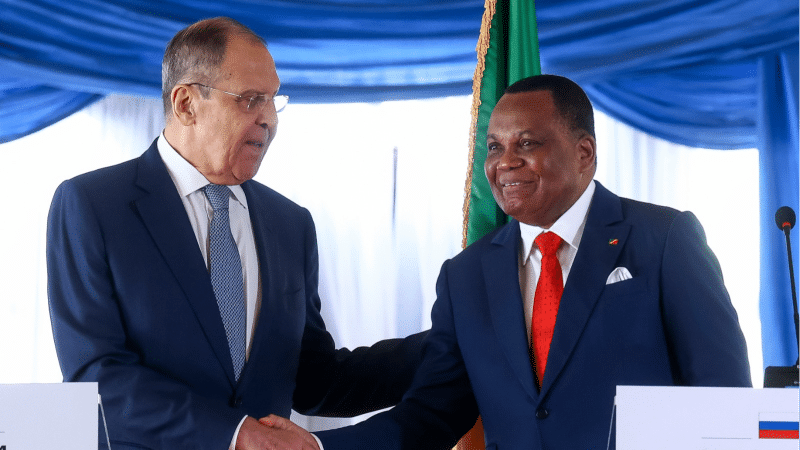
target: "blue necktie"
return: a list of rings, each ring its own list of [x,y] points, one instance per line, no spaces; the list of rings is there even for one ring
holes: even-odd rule
[[[209,232],[210,274],[213,288],[225,329],[233,363],[236,380],[238,380],[245,361],[245,342],[246,314],[241,259],[230,229],[229,211],[230,189],[226,186],[210,184],[204,187],[204,191],[213,209],[213,216]]]

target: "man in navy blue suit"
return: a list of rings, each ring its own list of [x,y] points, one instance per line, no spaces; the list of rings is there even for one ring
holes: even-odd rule
[[[380,342],[369,348],[336,349],[319,313],[317,241],[310,213],[264,185],[251,181],[276,131],[279,82],[274,63],[262,39],[233,19],[218,18],[197,22],[178,33],[167,46],[163,67],[163,97],[167,122],[164,132],[140,158],[64,181],[55,194],[48,219],[48,291],[56,349],[65,381],[97,381],[102,399],[113,449],[318,449],[315,438],[297,426],[288,430],[267,427],[255,419],[270,416],[288,417],[292,408],[305,414],[351,416],[396,404],[410,383],[419,361],[422,335]],[[210,277],[210,235],[226,229],[228,254],[241,265],[219,284]],[[227,226],[217,229],[213,224],[218,212],[205,190],[220,190]],[[214,290],[229,291],[233,300],[222,302]],[[235,306],[229,315],[218,302]]]
[[[592,105],[578,85],[563,77],[544,75],[524,79],[509,87],[496,106],[489,122],[485,172],[498,205],[514,219],[444,263],[437,284],[437,299],[432,310],[432,328],[426,340],[422,365],[401,404],[352,427],[317,433],[326,450],[381,449],[449,449],[481,416],[488,450],[606,449],[616,385],[751,386],[745,342],[724,284],[719,264],[707,245],[703,229],[693,214],[615,196],[592,178],[597,167]],[[539,235],[554,237],[553,252],[544,255]],[[291,426],[278,419],[273,426]]]

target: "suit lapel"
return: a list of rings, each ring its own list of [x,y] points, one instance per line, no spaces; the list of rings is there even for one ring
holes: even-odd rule
[[[271,325],[271,321],[281,319],[273,314],[263,313],[276,311],[269,303],[278,297],[270,290],[276,288],[277,283],[269,269],[275,265],[270,263],[269,258],[280,253],[273,247],[275,241],[269,237],[272,233],[270,222],[275,219],[271,217],[272,211],[269,207],[262,204],[264,199],[257,195],[252,188],[252,182],[248,181],[241,185],[247,199],[249,213],[252,226],[258,259],[261,296],[260,304],[257,313],[255,329],[251,341],[250,357],[243,369],[240,379],[241,384],[250,379],[249,374],[252,370],[247,370],[251,366],[248,362],[260,356],[262,343],[269,342],[280,342],[280,336],[266,337],[277,328]]]
[[[226,336],[208,272],[183,204],[160,156],[155,143],[139,159],[137,178],[137,184],[146,193],[132,202],[160,252],[182,289],[204,331],[205,336],[232,383],[234,379],[233,367]]]
[[[581,335],[604,288],[608,276],[614,268],[631,227],[623,221],[620,199],[597,182],[596,189],[587,219],[579,249],[574,261],[561,299],[541,392],[545,395],[568,361]]]
[[[534,399],[538,398],[529,356],[527,332],[523,310],[519,281],[518,255],[517,249],[520,238],[519,224],[514,219],[496,235],[482,259],[483,269],[491,318],[500,345],[504,350],[506,357],[528,395]]]

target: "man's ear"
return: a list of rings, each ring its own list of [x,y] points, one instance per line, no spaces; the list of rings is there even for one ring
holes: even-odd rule
[[[582,172],[593,167],[596,161],[596,142],[594,137],[587,133],[584,133],[578,140],[576,144],[578,151]]]
[[[196,95],[196,91],[191,90],[188,85],[178,84],[173,89],[171,93],[172,113],[173,117],[180,123],[185,126],[191,125],[196,121],[195,104],[197,100]]]

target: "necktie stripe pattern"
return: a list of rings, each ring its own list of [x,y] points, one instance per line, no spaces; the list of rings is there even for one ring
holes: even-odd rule
[[[242,269],[240,256],[230,228],[229,205],[231,190],[226,186],[211,184],[204,187],[204,192],[214,210],[209,232],[210,278],[226,333],[231,353],[236,381],[238,380],[245,361],[245,344],[246,315]]]
[[[540,388],[544,375],[557,314],[561,296],[563,292],[563,277],[561,267],[557,257],[557,252],[562,240],[559,236],[551,232],[539,234],[534,241],[542,254],[542,264],[541,271],[535,292],[531,326],[533,363],[539,386]]]

